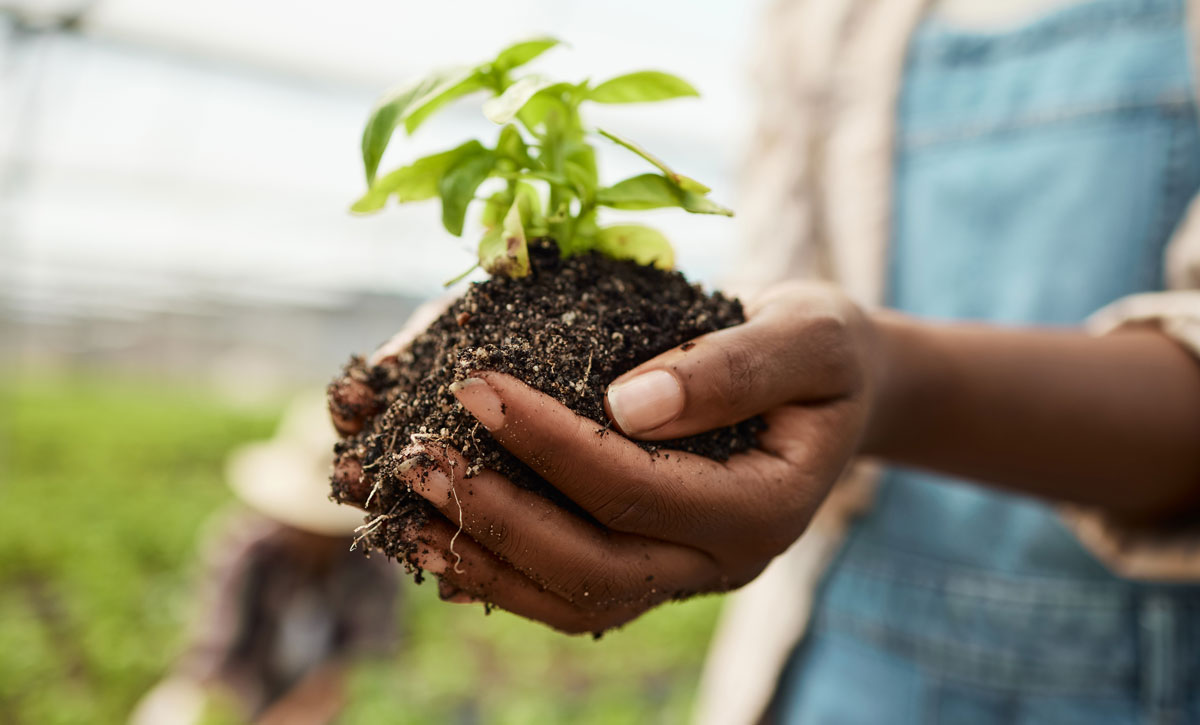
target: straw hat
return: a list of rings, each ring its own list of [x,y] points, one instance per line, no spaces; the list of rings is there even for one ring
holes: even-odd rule
[[[249,444],[234,451],[226,462],[227,481],[239,499],[256,511],[272,519],[309,532],[330,536],[350,535],[364,520],[363,512],[353,507],[338,504],[330,500],[330,476],[333,458],[332,450],[337,437],[329,418],[325,398],[322,394],[304,394],[289,405],[273,438],[267,441]]]

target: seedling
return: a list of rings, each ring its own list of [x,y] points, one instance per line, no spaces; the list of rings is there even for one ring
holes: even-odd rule
[[[483,230],[476,263],[492,276],[469,287],[405,346],[370,362],[355,356],[329,388],[331,413],[342,437],[331,482],[333,498],[368,512],[357,543],[413,564],[421,528],[442,514],[404,482],[404,462],[422,451],[455,452],[466,464],[449,472],[454,503],[462,482],[486,468],[568,510],[577,511],[576,505],[503,447],[455,400],[451,385],[482,370],[511,375],[595,423],[597,435],[609,435],[603,391],[619,375],[675,346],[746,320],[740,303],[719,293],[710,294],[673,270],[673,249],[661,232],[636,224],[601,225],[600,215],[609,209],[632,210],[677,207],[693,213],[728,215],[732,212],[709,199],[707,186],[675,171],[640,146],[609,131],[587,127],[580,112],[589,103],[636,103],[698,95],[692,86],[676,76],[656,71],[628,73],[597,84],[557,82],[535,74],[519,76],[514,71],[559,43],[545,37],[513,45],[483,65],[438,73],[386,95],[372,111],[361,144],[369,190],[352,207],[357,213],[377,212],[392,200],[402,203],[440,198],[445,228],[461,237],[470,207],[477,202]],[[378,176],[382,156],[398,128],[411,135],[434,113],[459,97],[477,93],[484,96],[483,115],[501,127],[490,145],[475,139]],[[637,442],[652,455],[662,448],[723,459],[752,447],[764,422],[754,419],[675,441]],[[605,186],[597,174],[595,138],[634,153],[650,166],[645,173]]]
[[[659,101],[699,95],[693,86],[676,75],[650,70],[624,74],[594,85],[588,79],[577,83],[556,81],[540,74],[515,75],[514,71],[560,43],[554,38],[539,38],[511,45],[491,60],[476,66],[438,72],[386,94],[371,112],[361,143],[368,190],[351,208],[357,213],[377,213],[391,200],[401,203],[440,198],[445,230],[461,237],[470,205],[482,201],[481,221],[484,231],[478,245],[477,264],[447,284],[457,281],[479,266],[494,276],[522,277],[530,273],[527,240],[544,236],[553,239],[564,259],[591,251],[669,270],[674,266],[674,251],[663,233],[640,224],[599,225],[601,208],[632,210],[677,207],[693,213],[731,216],[733,212],[708,198],[708,186],[675,171],[636,143],[607,130],[586,126],[580,110],[588,103],[621,104]],[[483,116],[501,127],[492,146],[473,139],[446,151],[426,156],[382,176],[376,175],[383,155],[398,127],[411,135],[436,112],[460,97],[476,93],[491,96],[482,104]],[[655,170],[605,186],[600,184],[592,138],[601,137],[645,159]],[[477,196],[484,185],[499,187],[484,197]]]

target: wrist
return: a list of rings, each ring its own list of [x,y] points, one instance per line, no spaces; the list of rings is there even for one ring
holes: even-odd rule
[[[936,393],[935,381],[945,376],[932,370],[938,360],[929,330],[913,319],[890,310],[880,309],[868,313],[872,341],[868,352],[867,419],[859,451],[860,455],[888,458],[896,456],[902,446],[902,438],[912,435],[914,426],[919,425],[918,416],[921,411],[930,407]]]

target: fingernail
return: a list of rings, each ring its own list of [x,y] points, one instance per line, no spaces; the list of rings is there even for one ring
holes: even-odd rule
[[[422,447],[413,445],[406,448],[400,454],[407,457],[396,466],[396,472],[403,476],[413,469],[423,466],[431,466],[432,462]]]
[[[434,575],[440,575],[445,573],[448,568],[448,564],[438,551],[425,547],[419,549],[412,554],[412,557],[420,568]]]
[[[610,387],[607,394],[610,411],[614,420],[624,433],[634,435],[655,429],[675,419],[682,413],[684,405],[684,393],[675,376],[664,370],[655,370]]]
[[[445,602],[460,604],[469,604],[479,602],[480,600],[465,593],[459,593],[443,599]]]
[[[486,381],[478,378],[466,378],[451,385],[449,389],[466,409],[490,431],[497,431],[505,425],[505,407],[497,394]]]
[[[425,498],[436,506],[444,504],[450,497],[450,482],[447,476],[437,467],[426,460],[423,465],[412,465],[405,469],[403,463],[400,468],[405,481],[411,486],[413,491]],[[419,459],[409,459],[415,463]]]

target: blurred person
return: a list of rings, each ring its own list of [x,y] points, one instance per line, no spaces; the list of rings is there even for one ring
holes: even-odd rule
[[[603,631],[673,597],[745,587],[728,605],[705,673],[698,718],[723,725],[768,720],[805,723],[1200,722],[1200,279],[1200,134],[1192,60],[1200,43],[1200,3],[1193,0],[783,0],[769,16],[761,75],[765,101],[741,214],[750,220],[735,288],[748,297],[747,322],[663,354],[618,379],[607,391],[608,415],[627,439],[668,440],[763,414],[769,425],[759,449],[720,463],[684,454],[654,458],[622,436],[596,436],[596,425],[510,377],[483,371],[455,386],[458,400],[502,443],[591,515],[593,522],[534,497],[492,472],[452,482],[447,452],[414,448],[409,483],[447,516],[412,534],[424,542],[416,561],[464,593],[569,632]]]
[[[357,658],[393,652],[399,587],[396,570],[380,557],[368,558],[351,546],[363,515],[328,501],[328,481],[334,435],[320,394],[298,398],[285,414],[273,439],[237,449],[228,460],[227,479],[242,505],[213,521],[204,548],[205,572],[188,646],[167,676],[142,701],[130,720],[137,725],[165,725],[203,722],[208,707],[231,707],[241,716],[259,723],[313,724],[331,722],[343,705],[345,668]]]

